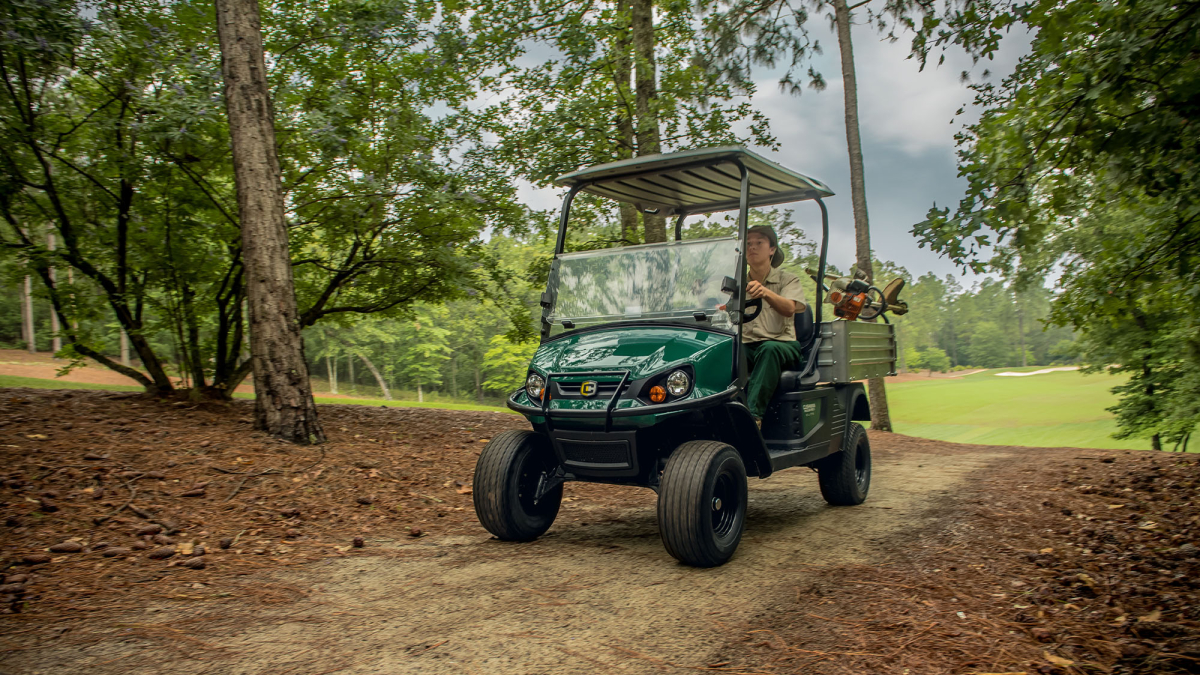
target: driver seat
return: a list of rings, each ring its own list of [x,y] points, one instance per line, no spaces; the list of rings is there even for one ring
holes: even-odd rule
[[[794,366],[798,370],[787,370],[781,373],[780,381],[776,392],[796,391],[804,388],[811,388],[815,385],[801,386],[802,368],[808,357],[816,335],[816,325],[812,309],[811,303],[806,303],[805,311],[794,314],[794,324],[797,340],[801,346],[801,361]]]

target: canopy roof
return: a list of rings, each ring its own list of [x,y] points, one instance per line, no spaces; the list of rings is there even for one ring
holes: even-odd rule
[[[703,213],[733,209],[739,206],[741,179],[735,161],[739,162],[750,172],[749,207],[758,207],[831,196],[833,192],[821,182],[790,170],[740,146],[722,146],[665,154],[655,154],[598,165],[561,176],[554,182],[565,187],[584,185],[583,191],[636,205],[643,210],[658,210],[665,215]]]

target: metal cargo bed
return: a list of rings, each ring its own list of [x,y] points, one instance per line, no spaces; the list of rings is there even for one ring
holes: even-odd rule
[[[896,374],[895,369],[897,350],[893,326],[889,324],[854,321],[837,320],[821,323],[821,341],[818,354],[818,365],[821,382],[842,383]]]

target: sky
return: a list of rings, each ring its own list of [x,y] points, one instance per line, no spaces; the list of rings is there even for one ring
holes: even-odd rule
[[[887,42],[867,26],[853,27],[860,122],[872,247],[877,258],[894,261],[916,276],[932,271],[940,276],[953,273],[965,287],[979,279],[927,249],[919,248],[911,227],[924,219],[931,205],[955,207],[965,190],[965,180],[957,177],[954,134],[979,116],[972,107],[973,93],[959,77],[967,69],[978,80],[986,67],[994,81],[1010,73],[1029,42],[1017,36],[1006,38],[995,61],[973,65],[966,54],[949,52],[945,63],[936,68],[937,54],[923,72],[909,56],[909,41]],[[768,116],[780,149],[752,148],[778,163],[824,181],[837,195],[825,201],[830,211],[830,261],[844,269],[854,262],[854,231],[843,107],[843,89],[836,36],[831,29],[818,36],[824,52],[813,63],[828,84],[822,92],[806,88],[799,97],[779,91],[779,73],[763,71],[757,75],[758,91],[751,101]],[[532,208],[555,208],[559,203],[559,190],[540,190],[524,185],[519,194]],[[819,212],[815,204],[794,204],[794,218],[815,239],[819,234]],[[957,118],[955,112],[966,105],[967,111]]]

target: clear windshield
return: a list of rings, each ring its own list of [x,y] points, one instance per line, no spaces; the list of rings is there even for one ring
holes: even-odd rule
[[[713,326],[731,328],[728,314],[722,309],[729,296],[720,290],[725,276],[736,277],[737,237],[720,238],[678,242],[671,242],[565,254],[560,255],[557,274],[551,274],[549,291],[558,293],[551,314],[554,333],[562,332],[564,319],[578,327],[616,321],[685,319],[695,323],[695,312],[703,312]]]

